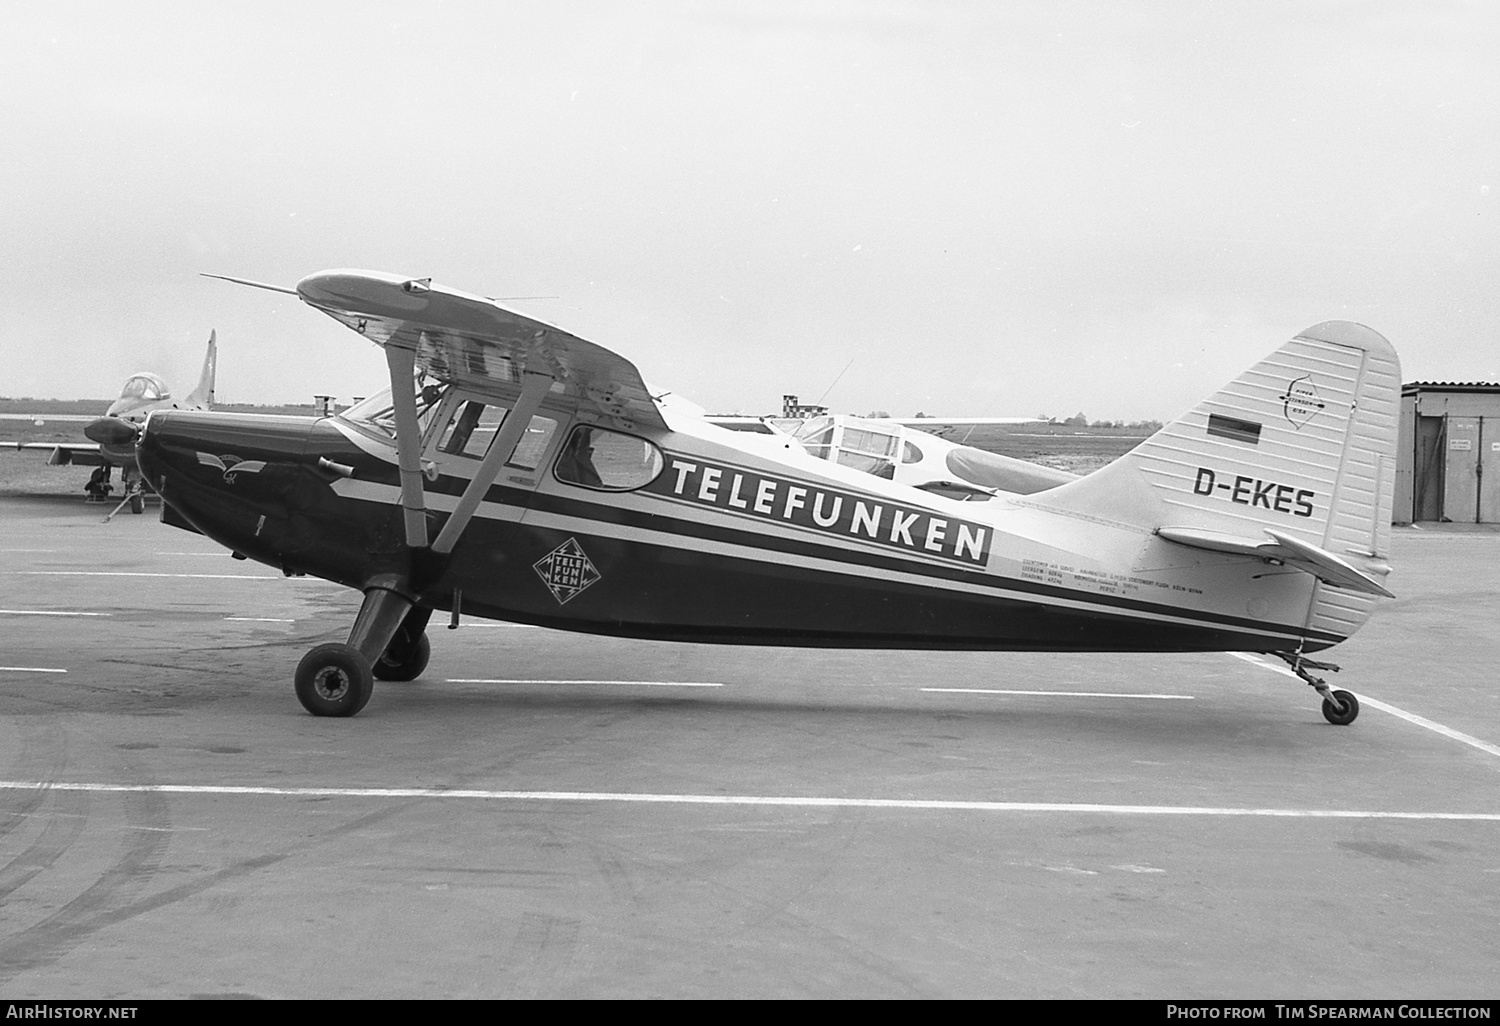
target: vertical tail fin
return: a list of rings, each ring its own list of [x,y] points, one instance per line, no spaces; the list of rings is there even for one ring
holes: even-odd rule
[[[1230,551],[1230,538],[1261,544],[1269,528],[1377,575],[1388,572],[1400,384],[1399,360],[1389,342],[1371,329],[1351,322],[1329,321],[1307,329],[1128,454],[1092,475],[1036,496],[1045,504],[1191,537],[1221,539],[1220,551]],[[1312,593],[1306,626],[1347,636],[1367,617],[1374,597],[1319,582]]]
[[[211,331],[206,353],[198,385],[185,401],[185,407],[192,409],[211,409],[214,401],[217,350],[216,345],[216,331]]]

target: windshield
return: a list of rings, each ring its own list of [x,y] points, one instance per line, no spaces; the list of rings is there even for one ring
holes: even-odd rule
[[[393,438],[396,432],[395,414],[391,390],[387,388],[342,412],[339,416],[349,421],[371,427]],[[433,414],[446,392],[446,387],[433,383],[423,386],[418,378],[415,395],[418,421],[424,432]]]

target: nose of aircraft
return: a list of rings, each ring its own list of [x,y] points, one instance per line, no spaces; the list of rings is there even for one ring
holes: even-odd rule
[[[84,433],[87,438],[106,447],[119,447],[133,445],[139,436],[140,426],[117,417],[105,416],[96,419],[85,426]]]
[[[165,501],[181,512],[245,511],[280,498],[276,484],[298,468],[313,420],[309,418],[172,410],[151,413],[136,447],[136,461],[144,477]]]

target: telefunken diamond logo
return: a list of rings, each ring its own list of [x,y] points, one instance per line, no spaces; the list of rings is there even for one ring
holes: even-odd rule
[[[1284,404],[1284,413],[1289,422],[1298,430],[1316,415],[1318,411],[1323,410],[1325,406],[1310,379],[1310,375],[1305,375],[1289,382],[1285,393],[1280,397]]]
[[[567,541],[533,564],[535,570],[560,604],[565,604],[602,577],[575,539],[570,537]]]

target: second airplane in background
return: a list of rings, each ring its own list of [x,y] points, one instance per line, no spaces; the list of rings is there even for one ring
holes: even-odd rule
[[[105,499],[113,489],[111,478],[113,468],[120,468],[124,494],[114,513],[129,503],[132,513],[143,513],[146,489],[135,460],[135,440],[148,415],[157,409],[208,410],[213,406],[216,369],[216,333],[211,331],[197,388],[181,400],[174,399],[164,378],[146,370],[131,375],[124,383],[120,395],[101,416],[32,414],[8,414],[5,419],[42,422],[83,422],[86,442],[62,441],[21,441],[13,443],[18,450],[50,451],[49,465],[78,465],[99,467],[86,488],[92,498]]]

